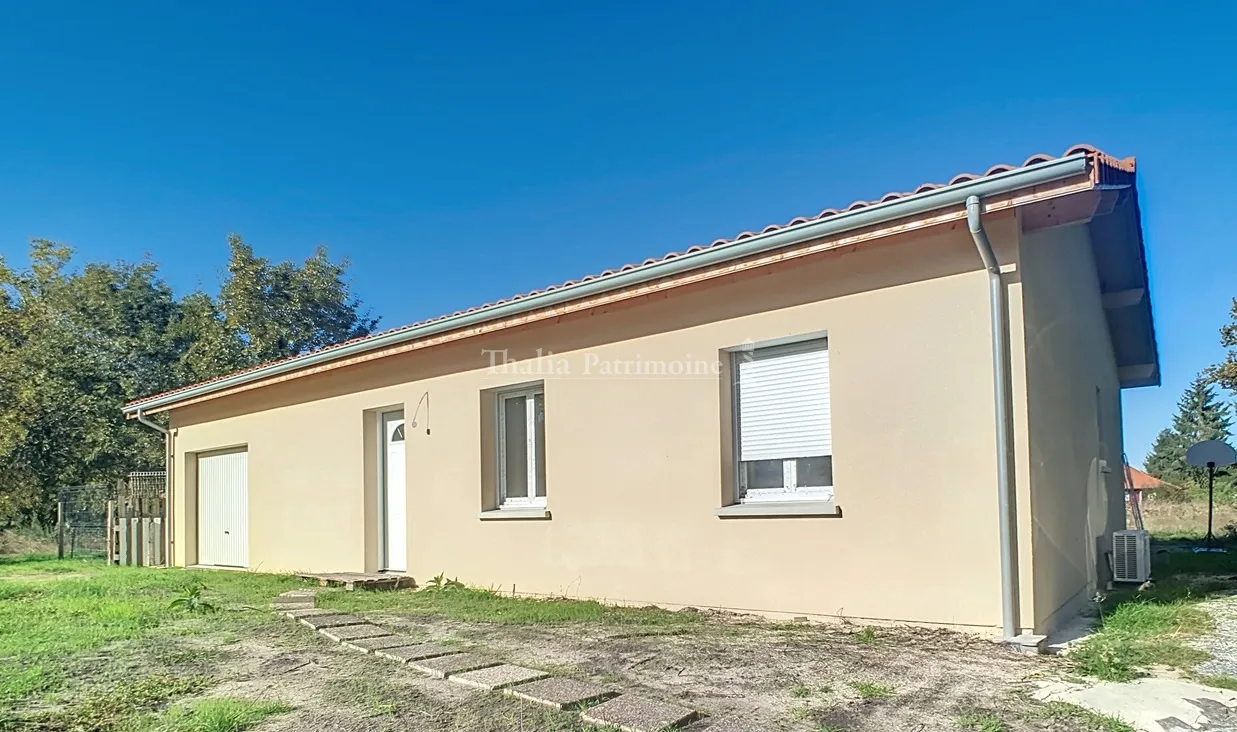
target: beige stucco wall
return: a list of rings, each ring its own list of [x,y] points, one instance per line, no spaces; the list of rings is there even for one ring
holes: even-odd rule
[[[407,432],[409,572],[419,578],[443,572],[475,585],[641,603],[708,606],[796,615],[835,616],[993,627],[1000,623],[991,354],[986,276],[964,227],[871,243],[620,305],[305,378],[173,411],[175,562],[194,564],[193,453],[244,444],[250,451],[250,566],[262,570],[376,570],[373,413],[402,404],[408,417],[428,392],[432,411]],[[713,511],[726,500],[728,391],[718,377],[650,378],[599,375],[601,362],[715,360],[722,348],[823,331],[829,335],[836,499],[842,518],[719,519]],[[482,390],[534,380],[545,382],[548,498],[552,521],[479,521],[488,444],[482,439]],[[1021,353],[1014,356],[1020,451],[1047,463],[1051,456],[1027,442],[1026,425],[1048,424],[1033,404],[1043,385],[1023,374]],[[515,359],[553,351],[549,374],[491,373],[482,349],[507,349]],[[1012,215],[987,222],[1002,259],[1014,261],[1018,238]],[[1022,343],[1021,288],[1016,270],[1009,274],[1015,344]],[[1033,503],[1027,483],[1052,477],[1020,465],[1020,503]],[[1029,573],[1023,573],[1024,607],[1040,609]],[[1036,540],[1051,543],[1060,533],[1035,521]],[[1043,337],[1039,314],[1028,322],[1027,343]],[[1064,575],[1036,561],[1034,580]],[[1037,516],[1053,513],[1045,499],[1036,506]]]
[[[1097,275],[1085,224],[1022,235],[1019,264],[1023,285],[1023,335],[1025,343],[1028,458],[1026,469],[1030,481],[1031,575],[1034,585],[1033,615],[1035,628],[1044,633],[1082,610],[1093,593],[1109,579],[1108,558],[1111,531],[1123,528],[1125,519],[1121,472],[1123,448],[1120,393],[1116,366],[1106,328]],[[1103,472],[1101,460],[1106,461],[1111,472]]]

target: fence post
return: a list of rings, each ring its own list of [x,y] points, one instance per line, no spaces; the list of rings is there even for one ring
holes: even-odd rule
[[[109,565],[114,563],[115,555],[115,547],[116,529],[114,523],[114,500],[109,500],[106,504],[105,522],[106,524],[105,537],[106,557]]]
[[[130,545],[131,525],[130,518],[131,512],[129,503],[127,500],[119,506],[119,512],[121,515],[119,523],[118,542],[118,563],[122,565],[128,565],[130,562]]]
[[[64,559],[64,500],[59,500],[57,506],[57,533],[58,559]]]
[[[142,516],[144,515],[145,505],[144,498],[139,494],[136,500],[136,517],[134,523],[134,548],[135,566],[145,566],[144,548],[145,538],[144,526],[142,524]]]

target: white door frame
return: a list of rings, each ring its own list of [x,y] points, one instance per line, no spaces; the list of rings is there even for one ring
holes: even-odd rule
[[[390,478],[393,471],[390,462],[392,423],[399,422],[405,434],[404,412],[401,408],[379,413],[378,425],[379,439],[379,494],[378,499],[379,559],[380,571],[405,572],[407,568],[407,495],[406,438],[400,451],[404,462],[395,473],[402,478],[402,497],[403,517],[389,516],[390,500]],[[391,528],[393,519],[402,523],[401,537],[394,537]],[[392,551],[392,539],[397,539],[397,543],[402,543],[402,550]]]

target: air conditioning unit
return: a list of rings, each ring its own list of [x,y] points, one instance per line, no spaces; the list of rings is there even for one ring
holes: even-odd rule
[[[1151,559],[1149,533],[1144,530],[1119,530],[1113,532],[1112,564],[1115,582],[1143,583],[1150,579],[1151,569]]]

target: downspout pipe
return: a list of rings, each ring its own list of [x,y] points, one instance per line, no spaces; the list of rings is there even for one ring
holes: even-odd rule
[[[161,433],[166,437],[168,434],[168,430],[160,425],[152,421],[146,416],[144,412],[139,409],[135,413],[135,417],[137,421],[144,425]]]
[[[135,411],[134,417],[139,423],[156,431],[163,435],[165,444],[165,523],[164,558],[167,566],[172,566],[172,478],[171,439],[168,429],[151,420],[141,409]]]
[[[1013,508],[1011,470],[1013,450],[1012,417],[1012,387],[1010,381],[1009,338],[1007,326],[1007,308],[999,263],[982,223],[982,204],[979,196],[971,195],[966,201],[968,227],[989,278],[989,292],[995,402],[997,476],[1002,605],[1002,625],[1004,640],[1012,640],[1020,631],[1017,582],[1016,521]]]

